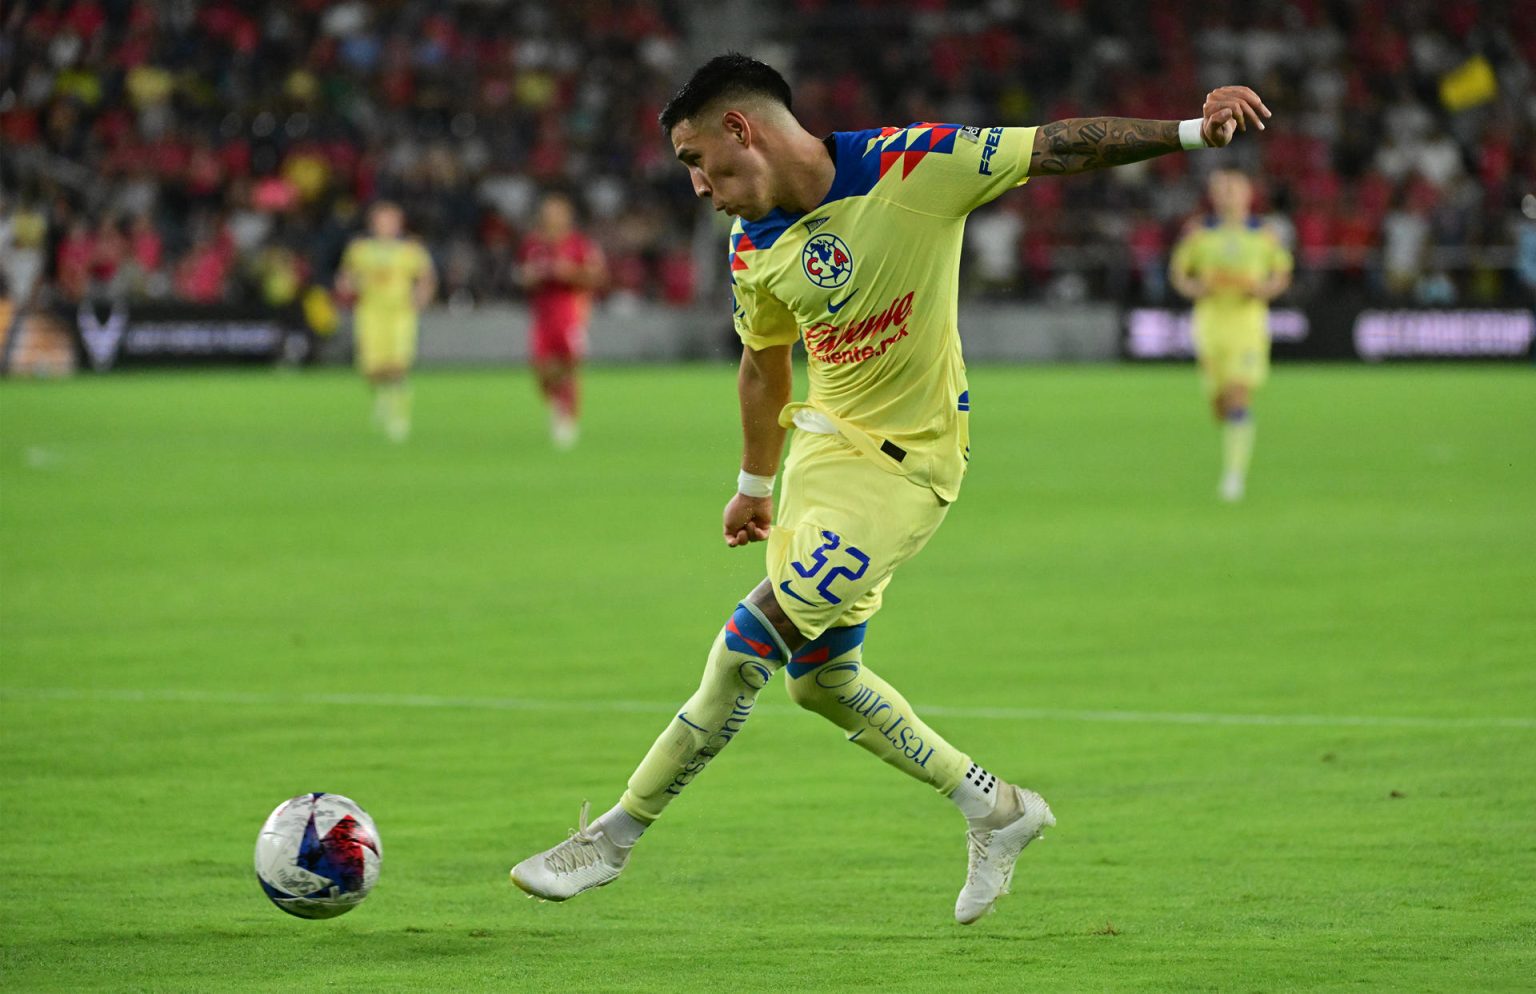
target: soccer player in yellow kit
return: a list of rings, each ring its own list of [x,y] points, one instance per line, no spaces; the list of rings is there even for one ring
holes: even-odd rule
[[[411,426],[411,396],[407,376],[416,356],[419,313],[435,296],[437,279],[429,254],[419,242],[404,235],[404,212],[393,202],[381,201],[372,206],[368,214],[369,237],[354,239],[344,252],[336,287],[343,295],[355,295],[354,332],[358,365],[374,390],[374,417],[394,442],[407,440]]]
[[[1193,338],[1201,372],[1223,435],[1223,469],[1218,494],[1232,503],[1243,498],[1256,430],[1250,408],[1253,393],[1267,378],[1269,363],[1269,302],[1289,288],[1294,260],[1272,231],[1251,215],[1252,188],[1246,176],[1231,169],[1213,172],[1208,189],[1215,215],[1189,230],[1175,247],[1170,264],[1170,282],[1179,293],[1194,300]]]
[[[710,651],[700,686],[663,731],[632,776],[618,804],[589,825],[585,808],[571,838],[514,866],[512,881],[534,896],[559,901],[616,879],[642,833],[744,727],[762,688],[783,668],[790,698],[841,728],[850,741],[951,799],[968,819],[968,874],[954,908],[958,922],[973,923],[1007,890],[1019,852],[1055,819],[1041,795],[1003,781],[943,738],[861,658],[865,630],[895,569],[926,545],[958,496],[969,453],[967,424],[970,403],[956,322],[959,258],[967,213],[1033,176],[1071,173],[1229,141],[1235,130],[1269,113],[1245,87],[1223,87],[1208,95],[1202,117],[1183,122],[1091,117],[1020,128],[925,124],[814,137],[792,115],[790,89],[776,70],[734,53],[701,67],[664,110],[660,120],[698,195],[737,218],[729,241],[736,328],[744,344],[738,383],[745,444],[737,492],[723,511],[723,539],[732,548],[767,541],[767,578],[732,612]],[[791,404],[794,341],[806,343],[810,385],[807,401]],[[784,470],[784,494],[775,520],[772,491],[785,431],[797,428]]]

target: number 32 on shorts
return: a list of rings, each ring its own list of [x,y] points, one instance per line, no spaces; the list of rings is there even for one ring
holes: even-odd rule
[[[790,565],[800,577],[808,580],[821,576],[815,590],[829,604],[841,604],[843,599],[830,590],[833,583],[840,579],[857,580],[863,577],[871,560],[862,550],[850,545],[844,545],[840,536],[824,529],[821,533],[824,542],[810,554],[808,561],[792,561]],[[856,563],[856,570],[846,565],[838,565],[827,569],[830,558],[835,552]],[[813,603],[792,589],[787,579],[779,586],[783,592],[807,604]]]

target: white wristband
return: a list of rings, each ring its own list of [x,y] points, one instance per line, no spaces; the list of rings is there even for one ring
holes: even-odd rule
[[[1178,129],[1178,135],[1182,148],[1186,150],[1203,149],[1209,147],[1204,139],[1202,131],[1202,119],[1197,118],[1180,121]]]
[[[743,470],[738,473],[738,493],[745,496],[756,498],[764,498],[773,496],[775,476],[760,476]]]

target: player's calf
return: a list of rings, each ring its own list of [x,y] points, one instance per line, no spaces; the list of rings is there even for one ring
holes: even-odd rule
[[[887,763],[949,795],[956,787],[970,760],[923,721],[903,696],[862,662],[865,625],[829,629],[795,653],[788,663],[786,687],[793,702],[821,715],[845,731],[849,740]]]
[[[956,919],[970,925],[992,909],[997,899],[1007,893],[1019,853],[1055,821],[1048,805],[1037,793],[1006,783],[971,760],[926,724],[902,695],[861,662],[865,625],[831,629],[796,652],[788,662],[786,687],[795,703],[823,715],[844,730],[852,741],[908,775],[929,784],[950,799],[967,819],[968,876],[955,905]]]
[[[1254,447],[1255,427],[1250,407],[1250,391],[1245,384],[1229,384],[1219,393],[1218,400],[1222,426],[1222,454],[1223,468],[1218,492],[1223,501],[1234,502],[1242,500],[1246,489],[1246,479]]]

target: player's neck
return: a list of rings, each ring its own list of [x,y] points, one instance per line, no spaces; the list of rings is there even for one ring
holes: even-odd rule
[[[797,128],[786,144],[783,163],[778,172],[782,179],[775,200],[776,206],[790,214],[807,214],[822,203],[831,189],[836,173],[836,165],[823,142],[801,128]]]

